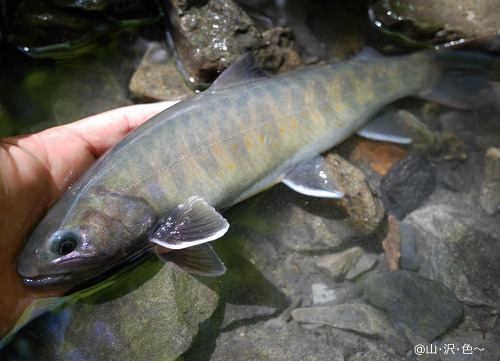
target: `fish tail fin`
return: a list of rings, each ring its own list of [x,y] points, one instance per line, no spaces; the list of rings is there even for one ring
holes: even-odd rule
[[[429,61],[433,67],[437,67],[437,76],[431,87],[427,88],[420,92],[419,97],[461,109],[474,109],[494,102],[497,96],[495,86],[492,79],[497,77],[500,72],[500,62],[497,57],[489,54],[473,51],[464,51],[447,50],[443,51],[427,51],[420,54],[424,56],[425,60]]]

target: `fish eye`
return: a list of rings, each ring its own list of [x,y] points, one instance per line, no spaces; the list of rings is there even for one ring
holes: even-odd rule
[[[55,250],[59,255],[63,256],[68,254],[74,251],[76,248],[78,241],[78,236],[75,234],[67,232],[65,232],[65,233],[58,236],[56,245]]]

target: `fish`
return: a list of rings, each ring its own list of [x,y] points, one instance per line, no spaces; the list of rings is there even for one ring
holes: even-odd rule
[[[225,235],[229,225],[222,211],[282,181],[294,191],[313,197],[339,198],[344,195],[321,154],[342,142],[356,132],[369,138],[408,143],[411,139],[399,136],[394,129],[371,119],[385,106],[406,96],[416,96],[463,109],[475,108],[491,103],[494,93],[487,72],[496,60],[494,56],[464,51],[425,51],[401,56],[359,56],[345,62],[311,66],[270,78],[256,66],[253,55],[246,55],[223,72],[210,88],[161,112],[131,132],[87,169],[54,205],[29,236],[17,261],[17,270],[26,285],[36,288],[49,289],[80,285],[148,252],[154,252],[161,260],[185,271],[206,276],[219,276],[227,270],[208,243]]]

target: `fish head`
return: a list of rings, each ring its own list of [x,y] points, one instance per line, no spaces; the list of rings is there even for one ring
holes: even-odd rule
[[[17,269],[26,285],[45,289],[72,287],[102,274],[107,270],[132,257],[142,250],[147,243],[147,233],[156,220],[155,214],[143,199],[117,193],[111,193],[99,191],[70,200],[63,198],[53,207],[29,237],[17,261]]]

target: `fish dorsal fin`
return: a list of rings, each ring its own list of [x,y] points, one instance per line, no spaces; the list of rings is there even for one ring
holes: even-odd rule
[[[268,77],[260,68],[256,66],[255,59],[252,53],[247,53],[238,59],[225,70],[219,76],[208,90],[210,92],[214,92],[234,87],[240,85],[260,80],[267,79]]]
[[[340,191],[340,187],[336,177],[331,168],[326,162],[322,156],[318,156],[313,159],[302,163],[297,166],[288,173],[282,182],[292,189],[299,193],[310,196],[325,198],[340,198],[344,196],[344,193]]]
[[[406,112],[404,114],[392,109],[388,109],[378,115],[364,126],[356,132],[357,134],[365,138],[380,141],[385,141],[400,144],[408,144],[412,142],[411,131],[408,126],[406,117],[414,116],[410,113]]]
[[[225,234],[229,227],[228,222],[211,206],[202,198],[198,196],[193,196],[188,199],[177,207],[170,215],[159,220],[150,233],[149,240],[159,245],[169,249],[181,249],[197,245],[214,240]]]
[[[165,263],[189,273],[205,276],[220,276],[226,272],[226,267],[208,243],[199,245],[179,250],[167,252],[163,252],[164,248],[159,246],[156,247],[157,256]]]

